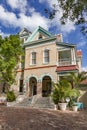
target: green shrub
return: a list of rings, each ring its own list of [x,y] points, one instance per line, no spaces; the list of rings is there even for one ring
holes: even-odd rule
[[[56,104],[60,102],[66,102],[66,100],[67,96],[70,100],[70,106],[74,100],[75,103],[75,100],[79,97],[79,93],[78,89],[74,89],[74,87],[72,90],[72,87],[70,83],[66,80],[62,80],[57,83],[53,83],[53,87],[54,87],[52,92],[51,95],[54,102]]]
[[[15,97],[14,91],[8,91],[7,94],[7,101],[11,102],[16,100],[16,95]]]

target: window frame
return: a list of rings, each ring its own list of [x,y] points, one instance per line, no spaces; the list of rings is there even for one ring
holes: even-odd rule
[[[31,55],[31,65],[36,65],[36,52],[32,52]]]
[[[50,58],[49,49],[45,49],[43,55],[43,62],[44,64],[48,64],[50,62]]]

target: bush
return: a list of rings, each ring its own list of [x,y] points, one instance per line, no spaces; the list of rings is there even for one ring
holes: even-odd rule
[[[70,83],[66,80],[62,80],[57,83],[53,83],[53,87],[54,87],[52,92],[51,95],[54,102],[56,104],[60,102],[66,102],[66,100],[67,96],[70,100],[71,101],[70,104],[71,105],[73,101],[77,99],[79,96],[80,95],[78,89],[74,89],[74,87],[72,90],[72,87]]]
[[[8,91],[7,94],[7,101],[11,102],[16,100],[16,97],[13,91]]]

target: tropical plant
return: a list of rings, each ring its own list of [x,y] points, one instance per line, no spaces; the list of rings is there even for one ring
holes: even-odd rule
[[[76,88],[80,86],[81,82],[85,80],[86,78],[87,80],[87,72],[86,72],[82,71],[84,72],[74,73],[75,72],[70,73],[70,74],[67,79],[67,76],[66,79],[72,84],[72,88]]]
[[[78,89],[72,89],[72,87],[70,83],[71,82],[69,82],[66,80],[62,80],[57,83],[53,83],[53,87],[54,87],[51,95],[53,100],[55,104],[58,104],[60,102],[66,102],[66,98],[68,97],[71,101],[72,98],[77,99],[79,95],[79,93]]]
[[[80,96],[80,92],[77,88],[73,88],[73,90],[72,88],[69,94],[69,98],[70,100],[68,105],[70,106],[68,107],[72,107],[74,104],[74,103],[78,101],[78,97]]]

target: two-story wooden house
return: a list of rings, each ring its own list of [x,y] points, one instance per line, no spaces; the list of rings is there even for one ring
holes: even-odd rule
[[[23,29],[19,34],[21,39],[25,40],[24,41],[23,45],[25,53],[24,63],[24,67],[20,64],[19,63],[19,68],[17,72],[17,76],[16,79],[17,83],[16,87],[14,87],[19,93],[24,92],[25,95],[30,97],[34,95],[40,95],[44,97],[49,95],[52,89],[52,82],[56,82],[65,76],[69,76],[69,72],[79,72],[77,71],[81,70],[81,63],[82,54],[80,53],[81,55],[79,55],[79,51],[77,54],[76,45],[72,44],[64,43],[61,34],[55,35],[53,35],[41,27],[39,25],[33,33],[29,32],[27,29]]]

